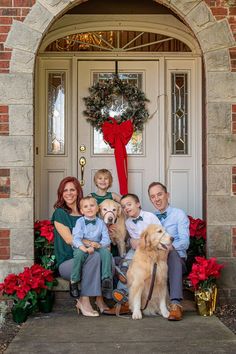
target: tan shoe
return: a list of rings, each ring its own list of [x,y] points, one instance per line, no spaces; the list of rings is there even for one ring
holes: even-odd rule
[[[177,321],[182,320],[183,314],[183,307],[181,305],[177,304],[170,304],[169,311],[170,309],[170,313],[168,319],[168,320],[173,321]]]
[[[114,315],[118,316],[119,315],[130,314],[129,305],[127,301],[125,304],[117,304],[113,307],[108,310],[104,310],[103,314],[107,315],[111,315],[115,316]]]

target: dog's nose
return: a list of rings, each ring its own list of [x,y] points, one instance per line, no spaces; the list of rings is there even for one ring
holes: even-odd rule
[[[113,218],[111,217],[110,218],[109,216],[108,221],[110,224],[113,220]]]
[[[171,242],[173,242],[174,241],[174,237],[170,237]]]

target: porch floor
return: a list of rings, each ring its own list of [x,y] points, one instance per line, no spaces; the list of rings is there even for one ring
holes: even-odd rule
[[[160,316],[154,317],[144,317],[142,320],[134,321],[129,318],[118,318],[114,316],[108,316],[102,315],[96,318],[90,318],[77,315],[74,305],[74,300],[69,297],[67,292],[62,292],[57,294],[57,300],[53,312],[48,314],[42,314],[35,316],[31,316],[23,326],[7,349],[6,354],[17,354],[50,353],[93,354],[133,353],[137,354],[154,353],[223,353],[232,354],[236,352],[236,337],[216,316],[204,317],[197,315],[192,299],[185,299],[184,304],[185,311],[183,321],[175,322],[168,321]]]

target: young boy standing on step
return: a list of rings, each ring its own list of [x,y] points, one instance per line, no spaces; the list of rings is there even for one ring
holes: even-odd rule
[[[81,277],[81,270],[83,265],[89,254],[91,254],[95,251],[99,252],[101,259],[102,275],[101,273],[102,285],[102,289],[107,291],[112,290],[112,257],[109,249],[110,241],[108,230],[103,220],[99,219],[96,215],[98,211],[98,206],[96,201],[92,196],[88,196],[80,200],[80,211],[83,216],[77,220],[75,227],[73,229],[73,241],[72,245],[73,249],[73,264],[70,287],[71,292],[73,295],[73,289],[77,289],[78,283]]]

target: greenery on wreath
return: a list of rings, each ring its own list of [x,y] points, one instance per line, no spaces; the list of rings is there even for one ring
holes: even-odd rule
[[[132,120],[134,131],[142,131],[144,123],[148,120],[149,116],[148,110],[146,108],[146,102],[149,101],[144,94],[138,87],[123,81],[116,76],[112,79],[102,82],[98,82],[89,88],[90,96],[84,98],[86,109],[84,112],[88,122],[99,131],[101,132],[103,123],[109,121],[110,113],[109,113],[115,99],[122,97],[123,101],[127,102],[127,106],[119,116],[115,117],[118,122],[121,123],[128,120]]]

